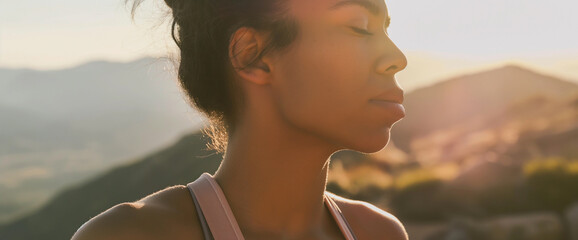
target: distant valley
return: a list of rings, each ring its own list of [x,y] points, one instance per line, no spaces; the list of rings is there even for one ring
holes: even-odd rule
[[[39,71],[23,69],[0,69],[0,197],[0,222],[5,221],[45,202],[59,189],[73,182],[81,181],[108,168],[169,144],[181,135],[202,126],[201,118],[186,103],[177,86],[175,77],[170,70],[172,66],[170,62],[163,59],[146,58],[128,63],[92,62],[69,69],[50,71]]]

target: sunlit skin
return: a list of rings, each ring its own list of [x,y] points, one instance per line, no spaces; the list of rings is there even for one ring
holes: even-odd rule
[[[252,67],[236,70],[236,79],[240,84],[246,100],[241,118],[230,138],[222,164],[214,175],[225,194],[245,239],[345,239],[322,201],[327,179],[329,158],[336,150],[349,149],[370,153],[381,150],[389,141],[391,127],[404,116],[403,112],[382,107],[373,100],[379,95],[399,98],[402,91],[394,78],[395,74],[406,67],[407,61],[404,55],[393,43],[386,32],[389,17],[385,3],[381,0],[370,1],[376,6],[375,13],[358,4],[344,4],[334,7],[340,0],[290,0],[288,4],[289,12],[299,23],[299,35],[288,49],[265,56]],[[85,224],[75,239],[90,239],[90,232],[116,222],[123,222],[123,239],[153,239],[157,236],[173,239],[203,239],[193,202],[185,186],[176,186],[151,195],[139,201],[139,208],[133,203],[122,204],[114,207]],[[402,226],[393,216],[366,203],[338,198],[337,202],[359,239],[408,239]],[[229,46],[232,66],[244,66],[264,45],[267,35],[242,27],[232,38],[238,44]],[[158,227],[148,229],[145,235],[136,223]]]
[[[384,22],[388,17],[384,2],[378,4],[380,11],[376,16],[360,5],[351,4],[337,8],[331,8],[337,1],[321,1],[295,0],[289,6],[300,27],[300,35],[287,52],[265,57],[259,67],[251,68],[238,73],[248,100],[244,116],[230,142],[223,163],[216,174],[216,178],[226,193],[244,234],[267,232],[295,236],[311,230],[312,226],[319,225],[327,213],[322,204],[322,195],[326,185],[328,158],[333,152],[345,148],[366,152],[374,152],[383,148],[389,140],[389,131],[393,123],[402,117],[378,107],[369,100],[385,91],[398,91],[399,87],[394,80],[394,74],[406,67],[406,58],[391,41],[384,30]],[[241,43],[248,48],[257,48],[261,41],[251,39],[251,33],[244,33]],[[361,34],[350,27],[368,30],[373,36]]]

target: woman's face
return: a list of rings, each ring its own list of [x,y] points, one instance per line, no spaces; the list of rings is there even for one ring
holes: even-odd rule
[[[272,83],[276,103],[283,119],[293,126],[309,134],[313,134],[337,147],[366,152],[377,152],[388,143],[392,125],[404,117],[405,113],[401,105],[378,100],[403,101],[403,92],[394,78],[394,74],[405,68],[407,64],[406,56],[393,44],[386,31],[389,17],[385,3],[381,0],[289,0],[289,12],[299,24],[299,36],[286,51],[274,57],[272,74],[275,79]]]

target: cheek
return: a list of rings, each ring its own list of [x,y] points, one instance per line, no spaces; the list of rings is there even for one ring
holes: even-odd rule
[[[327,33],[322,36],[318,35],[310,36],[297,42],[295,47],[285,60],[283,64],[283,80],[279,83],[283,85],[277,88],[284,99],[289,99],[292,104],[302,108],[306,107],[310,108],[330,110],[339,105],[342,109],[350,105],[358,104],[367,92],[367,87],[369,64],[362,47],[342,36]]]
[[[367,136],[371,129],[375,132],[374,128],[367,128],[369,119],[366,115],[366,107],[370,92],[369,85],[371,67],[369,51],[364,48],[362,39],[343,33],[326,33],[299,39],[291,50],[283,59],[281,63],[282,69],[279,80],[274,88],[278,97],[277,102],[285,118],[293,124],[327,135],[333,138],[348,138],[353,139],[357,135]]]

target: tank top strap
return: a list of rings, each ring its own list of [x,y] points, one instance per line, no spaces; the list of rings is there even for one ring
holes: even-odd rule
[[[210,174],[205,172],[196,181],[186,184],[192,196],[204,234],[205,240],[245,240],[236,220],[223,192],[219,185]],[[335,194],[325,191],[324,194],[324,202],[340,229],[346,240],[357,240],[349,224],[345,218],[342,212],[334,201]]]
[[[201,208],[195,195],[191,187],[188,187],[190,193],[193,199],[193,200],[197,214],[199,221],[200,222],[204,237],[204,240],[214,240],[214,239],[210,231],[203,213]]]
[[[186,185],[194,196],[193,197],[197,202],[200,207],[201,212],[215,240],[216,239],[245,240],[236,221],[232,211],[221,189],[211,175],[205,172],[196,180]],[[205,238],[207,238],[207,233],[205,233]],[[202,225],[203,220],[201,220]]]
[[[324,198],[325,202],[329,209],[333,217],[337,223],[346,240],[357,240],[357,239],[351,227],[344,216],[342,212],[334,201],[335,194],[325,191]]]

